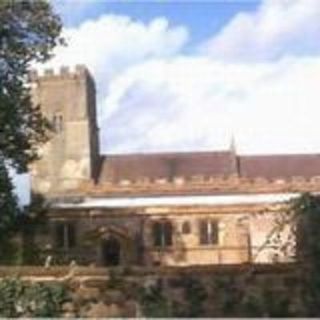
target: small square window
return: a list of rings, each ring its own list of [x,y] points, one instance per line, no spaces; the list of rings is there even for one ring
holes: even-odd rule
[[[200,220],[199,225],[199,241],[201,245],[207,245],[218,244],[218,222],[214,220]]]

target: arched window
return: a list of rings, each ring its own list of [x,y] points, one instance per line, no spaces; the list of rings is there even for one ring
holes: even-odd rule
[[[182,233],[185,234],[190,234],[191,232],[191,226],[189,221],[184,221],[182,225]]]
[[[156,247],[162,247],[171,246],[172,244],[172,226],[171,222],[165,221],[161,221],[153,223],[152,227],[153,245]]]

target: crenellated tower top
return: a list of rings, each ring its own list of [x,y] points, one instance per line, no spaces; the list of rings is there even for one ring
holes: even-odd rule
[[[72,70],[67,67],[61,67],[59,71],[55,71],[52,69],[47,69],[40,73],[32,71],[29,76],[32,83],[32,92],[34,103],[39,104],[44,115],[51,123],[54,129],[53,137],[45,145],[40,147],[40,151],[41,159],[33,164],[31,172],[32,180],[32,187],[35,192],[40,192],[49,195],[54,192],[63,192],[67,190],[76,188],[80,182],[95,180],[99,159],[99,149],[98,132],[96,114],[96,96],[94,80],[85,66],[79,65]]]

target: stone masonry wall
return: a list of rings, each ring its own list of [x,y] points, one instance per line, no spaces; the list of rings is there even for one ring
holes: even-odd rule
[[[23,281],[57,282],[64,283],[69,290],[71,300],[63,305],[63,317],[139,317],[143,316],[154,317],[209,317],[270,316],[277,317],[303,314],[303,308],[300,296],[299,274],[295,265],[286,264],[253,266],[244,264],[240,265],[214,267],[178,268],[126,268],[108,269],[100,268],[62,267],[39,268],[27,267],[0,268],[0,278],[11,276],[19,276]]]
[[[38,237],[37,242],[47,255],[58,254],[64,258],[65,262],[75,260],[78,264],[85,265],[93,264],[104,265],[102,251],[104,240],[113,235],[119,240],[121,247],[121,265],[163,265],[178,266],[239,263],[248,262],[264,263],[278,261],[290,261],[290,257],[278,248],[287,241],[289,229],[280,232],[275,232],[274,236],[281,235],[281,243],[267,243],[268,237],[277,225],[277,221],[282,212],[286,212],[286,206],[279,204],[262,204],[258,205],[196,206],[188,206],[104,209],[81,209],[73,210],[57,209],[50,213],[51,228]],[[69,222],[74,224],[76,231],[77,247],[55,251],[55,232],[54,223]],[[152,229],[153,223],[158,221],[170,221],[173,229],[172,246],[160,248],[154,247]],[[218,228],[218,240],[217,244],[204,245],[199,242],[200,236],[199,223],[202,220],[216,221]],[[182,228],[187,222],[189,230],[185,233]],[[88,237],[91,233],[94,237]]]

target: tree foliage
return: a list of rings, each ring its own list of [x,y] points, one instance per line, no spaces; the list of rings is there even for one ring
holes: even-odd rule
[[[53,48],[63,40],[60,38],[61,26],[60,18],[53,12],[49,2],[42,0],[23,0],[19,1],[9,0],[0,0],[0,7],[0,251],[0,260],[5,254],[5,249],[9,250],[8,242],[11,235],[14,230],[15,222],[19,210],[11,181],[8,174],[8,165],[20,172],[26,171],[29,163],[37,157],[37,145],[47,139],[46,131],[49,127],[48,123],[41,113],[40,108],[32,103],[31,88],[28,82],[28,75],[33,64],[45,62],[50,58]]]
[[[15,229],[20,238],[20,244],[18,249],[16,252],[14,263],[22,265],[39,265],[44,263],[43,256],[45,249],[41,247],[36,243],[35,238],[37,234],[44,234],[48,232],[47,217],[46,213],[48,209],[48,205],[45,200],[41,195],[37,194],[32,194],[32,200],[30,204],[24,208],[23,213],[19,215],[15,220]]]
[[[42,142],[46,137],[47,123],[43,117],[38,106],[33,105],[30,93],[30,86],[27,82],[31,64],[44,62],[50,58],[53,48],[61,42],[60,34],[61,30],[61,25],[59,17],[53,13],[49,3],[45,1],[33,0],[14,1],[4,0],[0,2],[0,125],[0,160],[6,160],[19,171],[25,171],[29,162],[35,159],[37,143]]]
[[[261,291],[250,297],[248,306],[254,309],[260,304],[268,308],[267,313],[271,316],[289,316],[320,317],[320,218],[320,196],[306,193],[293,200],[289,204],[289,208],[280,219],[277,226],[268,237],[267,242],[275,235],[278,242],[274,243],[279,247],[279,251],[283,251],[283,248],[290,248],[289,254],[294,253],[294,260],[297,270],[297,278],[294,286],[299,288],[299,296],[298,303],[295,304],[296,311],[289,310],[288,304],[289,296],[281,297],[277,294],[271,294],[271,291]],[[290,237],[282,243],[283,239],[279,236],[284,228],[290,226]]]
[[[10,237],[14,232],[15,225],[15,221],[16,217],[19,212],[19,208],[17,204],[17,200],[15,195],[13,191],[13,187],[11,181],[4,163],[0,161],[0,262],[8,262],[6,258],[12,257],[12,252],[13,250],[11,242],[9,241]]]
[[[320,231],[320,196],[318,195],[305,194],[293,203],[293,209],[297,215],[296,239],[297,243],[296,247],[297,251],[297,260],[300,272],[300,276],[302,283],[302,299],[306,312],[305,316],[320,317]]]

